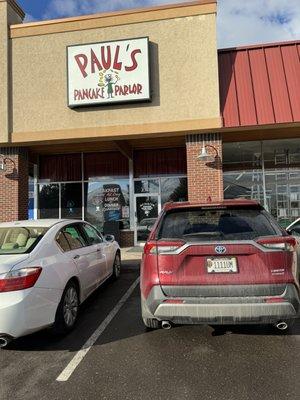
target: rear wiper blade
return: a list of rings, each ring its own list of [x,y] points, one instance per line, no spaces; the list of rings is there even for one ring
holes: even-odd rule
[[[195,233],[184,234],[183,237],[196,236],[221,236],[223,235],[222,232],[193,232]]]

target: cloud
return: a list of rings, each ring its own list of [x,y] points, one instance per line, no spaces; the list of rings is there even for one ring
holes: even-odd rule
[[[46,18],[54,18],[71,16],[76,15],[88,14],[100,12],[107,12],[120,10],[125,9],[145,7],[166,4],[187,2],[191,0],[63,0],[50,0],[50,2],[43,17]]]
[[[218,47],[221,48],[260,43],[300,39],[300,0],[218,0]],[[50,0],[43,16],[44,19],[56,18],[95,13],[98,12],[107,12],[125,9],[143,7],[173,3],[179,3],[191,0]]]
[[[26,13],[26,15],[24,21],[25,23],[29,22],[33,22],[36,21],[36,18],[34,17],[30,14]]]
[[[241,2],[240,0],[219,0],[218,7],[218,45],[220,48],[268,42],[271,42],[300,39],[300,0],[249,0]]]

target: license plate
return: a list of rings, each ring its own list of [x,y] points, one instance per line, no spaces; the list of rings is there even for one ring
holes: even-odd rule
[[[210,273],[237,273],[238,271],[237,261],[235,257],[231,258],[208,258],[207,261],[207,272]]]

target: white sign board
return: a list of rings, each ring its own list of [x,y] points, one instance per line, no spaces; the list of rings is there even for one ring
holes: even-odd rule
[[[68,103],[69,107],[88,106],[115,103],[138,101],[149,101],[151,98],[150,92],[149,51],[149,38],[143,38],[129,39],[118,41],[72,46],[67,47],[68,71]]]

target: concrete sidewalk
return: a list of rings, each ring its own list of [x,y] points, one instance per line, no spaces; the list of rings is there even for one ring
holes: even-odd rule
[[[128,260],[136,260],[140,261],[142,256],[143,248],[135,247],[130,247],[128,248],[122,248],[121,251],[121,259],[125,261]]]

